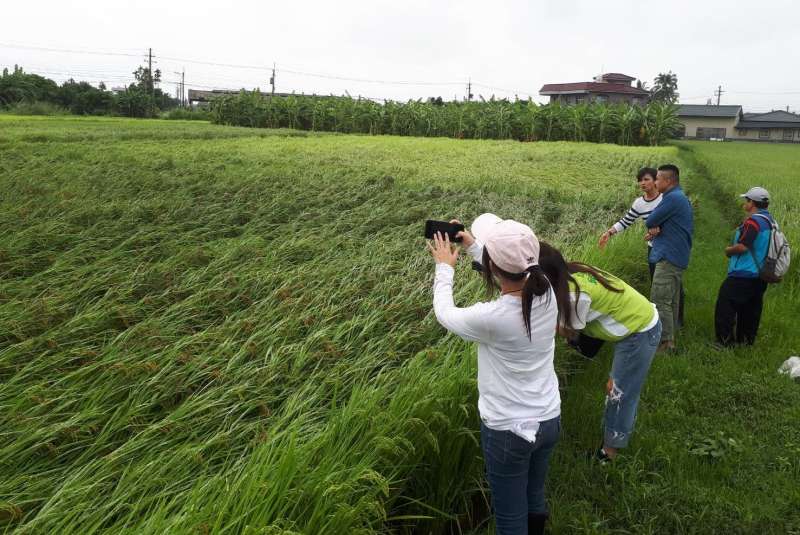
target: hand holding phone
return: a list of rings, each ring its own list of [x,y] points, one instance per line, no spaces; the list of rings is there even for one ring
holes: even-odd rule
[[[464,225],[459,223],[452,223],[443,221],[431,220],[427,220],[425,226],[425,239],[433,239],[435,234],[438,232],[449,237],[450,242],[460,242],[462,241],[461,237],[457,236],[458,233],[465,230]]]

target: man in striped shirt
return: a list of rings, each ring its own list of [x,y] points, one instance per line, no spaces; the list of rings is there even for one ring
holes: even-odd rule
[[[646,167],[639,170],[637,174],[637,180],[640,189],[643,193],[642,197],[637,197],[628,211],[623,217],[605,232],[604,232],[599,241],[599,246],[602,250],[606,245],[611,236],[622,232],[634,223],[640,217],[645,223],[648,216],[659,204],[662,198],[661,193],[655,188],[655,177],[657,173],[656,169]],[[651,264],[650,268],[651,278],[653,271],[654,265]],[[652,246],[652,243],[648,241],[648,246]]]
[[[662,201],[662,195],[655,186],[655,179],[657,172],[655,168],[644,167],[637,172],[637,181],[643,195],[635,199],[631,207],[625,215],[602,235],[598,245],[603,250],[611,236],[622,232],[635,223],[637,219],[641,219],[645,224],[649,215]],[[684,304],[685,292],[681,285],[680,294],[680,302],[678,320],[678,326],[682,326],[684,315]],[[652,281],[655,268],[655,263],[649,261],[649,254],[653,245],[652,240],[647,240],[649,272]]]

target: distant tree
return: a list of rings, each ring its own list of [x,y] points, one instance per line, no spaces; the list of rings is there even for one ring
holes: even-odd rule
[[[103,88],[93,86],[87,82],[77,82],[71,78],[68,81],[63,83],[59,90],[58,95],[56,100],[59,105],[70,110],[73,114],[82,115],[97,115],[108,114],[114,111],[114,95]]]
[[[26,74],[21,66],[15,65],[12,73],[8,68],[4,68],[0,77],[0,108],[5,108],[20,102],[48,102],[65,108],[76,114],[119,114],[132,117],[148,117],[160,111],[176,107],[179,101],[160,89],[153,86],[161,81],[161,70],[155,70],[152,76],[146,67],[140,67],[133,73],[136,80],[118,95],[108,91],[106,86],[102,81],[96,88],[89,83],[69,79],[59,87],[54,81],[35,74]]]
[[[133,117],[146,117],[159,111],[178,107],[179,101],[154,86],[161,82],[161,71],[157,69],[153,71],[152,76],[148,67],[140,66],[133,72],[136,82],[128,87],[125,93],[137,92],[142,94],[136,96],[128,95],[122,98],[122,104],[118,106],[122,114]],[[143,99],[148,100],[152,105],[145,104],[144,111],[139,107]]]
[[[636,84],[637,89],[648,91],[650,89],[646,86],[648,85],[647,82],[641,80],[637,80],[637,86]]]
[[[5,68],[0,79],[0,107],[4,107],[9,106],[18,102],[54,101],[58,92],[58,86],[54,81],[35,74],[29,74],[25,73],[21,66],[15,65],[14,69],[11,73]]]
[[[157,68],[151,77],[150,70],[144,66],[139,66],[133,74],[137,82],[137,84],[142,90],[149,91],[153,90],[155,84],[160,83],[161,79],[161,71]]]
[[[118,93],[115,97],[115,106],[117,113],[124,116],[131,117],[146,117],[150,114],[151,106],[151,99],[149,94],[144,91],[135,84],[130,84],[125,90]]]
[[[667,73],[660,73],[655,77],[653,87],[651,90],[651,98],[653,101],[672,104],[677,103],[679,97],[678,88],[678,82],[677,75],[670,71]]]

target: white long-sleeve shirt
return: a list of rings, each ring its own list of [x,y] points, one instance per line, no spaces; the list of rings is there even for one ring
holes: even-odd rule
[[[498,430],[509,430],[532,441],[540,422],[560,416],[560,395],[553,361],[557,318],[557,306],[554,293],[549,289],[549,296],[534,297],[531,313],[531,340],[527,336],[522,316],[521,297],[512,295],[505,295],[491,302],[481,302],[466,308],[455,307],[452,293],[454,268],[440,262],[436,267],[433,291],[434,312],[441,326],[465,340],[478,343],[478,381],[479,399],[478,406],[481,418],[488,427]],[[480,260],[482,246],[476,243],[468,250],[476,260]]]

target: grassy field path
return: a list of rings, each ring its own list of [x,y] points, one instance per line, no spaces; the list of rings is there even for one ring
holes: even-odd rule
[[[714,303],[727,266],[722,250],[742,216],[737,198],[725,187],[723,177],[710,177],[691,148],[681,147],[683,183],[694,205],[696,229],[691,264],[684,277],[687,296],[686,325],[679,334],[677,354],[656,357],[640,406],[637,433],[624,459],[611,468],[600,468],[575,455],[599,443],[603,387],[612,358],[608,349],[573,377],[564,394],[564,435],[552,465],[551,494],[554,533],[800,533],[800,388],[775,370],[786,357],[800,353],[800,343],[795,325],[798,304],[795,295],[796,279],[768,289],[759,338],[754,347],[720,352],[712,350]],[[640,267],[626,273],[646,289],[642,231],[634,230],[603,254],[592,247],[584,251],[584,258],[599,265],[614,265],[630,271],[627,255],[642,262]]]

